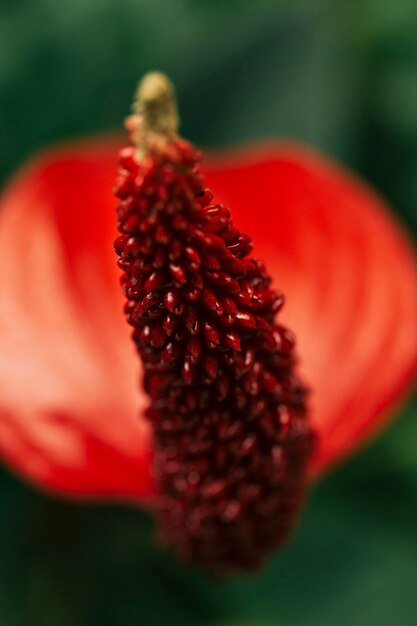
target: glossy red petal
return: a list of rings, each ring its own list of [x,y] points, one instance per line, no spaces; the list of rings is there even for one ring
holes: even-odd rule
[[[151,451],[148,427],[140,416],[147,399],[137,387],[138,366],[121,311],[122,304],[112,243],[115,235],[114,201],[111,192],[116,170],[117,144],[111,141],[72,145],[49,152],[23,170],[4,193],[0,209],[1,283],[0,328],[2,347],[0,355],[0,451],[12,467],[44,487],[70,495],[145,499],[154,492],[149,470]],[[349,174],[301,147],[277,145],[253,148],[210,159],[206,167],[207,183],[221,200],[232,208],[235,221],[254,238],[256,254],[266,261],[278,287],[288,295],[282,319],[297,333],[303,375],[312,388],[313,418],[322,439],[311,470],[316,473],[348,453],[385,420],[391,408],[409,386],[417,365],[417,271],[410,243],[376,195]]]
[[[217,190],[225,203],[238,208],[235,214],[241,227],[251,233],[255,247],[287,297],[282,319],[296,332],[301,360],[301,370],[312,389],[312,416],[320,435],[319,446],[312,465],[312,473],[317,474],[349,453],[386,420],[415,377],[417,365],[417,279],[416,258],[407,237],[379,197],[360,180],[312,151],[293,145],[259,147],[255,157],[251,150],[242,151],[239,156],[233,153],[218,166],[213,166],[207,173],[208,185]]]
[[[1,303],[0,308],[0,449],[10,465],[45,487],[71,495],[86,496],[146,497],[154,489],[149,475],[150,447],[147,425],[137,416],[144,410],[145,395],[137,390],[138,365],[122,313],[123,301],[118,289],[118,274],[112,244],[115,232],[112,188],[115,172],[115,148],[102,151],[99,143],[92,150],[83,148],[45,155],[22,171],[6,191],[0,209],[0,245],[3,260],[0,266]]]

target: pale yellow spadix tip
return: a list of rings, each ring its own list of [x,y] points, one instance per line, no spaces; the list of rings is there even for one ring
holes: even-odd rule
[[[144,133],[149,132],[165,135],[169,139],[175,138],[178,130],[179,122],[174,86],[167,76],[161,72],[155,71],[146,74],[141,80],[136,90],[133,108],[135,113],[141,117],[142,123],[142,129]]]

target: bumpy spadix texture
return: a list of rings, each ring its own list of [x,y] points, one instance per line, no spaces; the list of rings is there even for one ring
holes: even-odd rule
[[[120,172],[115,194],[121,199],[117,209],[120,234],[115,243],[122,272],[121,283],[127,299],[125,310],[128,322],[134,327],[133,337],[144,366],[144,386],[151,400],[146,414],[154,431],[154,473],[160,498],[158,508],[162,538],[184,558],[220,576],[237,569],[256,569],[268,552],[286,540],[304,498],[307,463],[315,440],[308,421],[305,403],[306,391],[294,372],[294,340],[290,332],[274,320],[283,303],[283,296],[271,288],[271,280],[262,262],[249,257],[252,241],[232,224],[229,209],[213,202],[199,171],[199,155],[189,143],[179,139],[165,148],[152,151],[137,164],[132,147],[121,151]],[[253,206],[254,216],[262,213],[262,206]]]

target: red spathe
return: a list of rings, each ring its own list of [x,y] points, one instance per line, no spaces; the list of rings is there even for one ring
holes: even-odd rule
[[[146,500],[155,492],[149,470],[152,451],[148,425],[141,416],[147,397],[138,387],[139,367],[122,313],[123,299],[118,287],[118,270],[112,244],[116,234],[115,203],[112,192],[115,177],[118,143],[112,140],[71,144],[44,154],[21,171],[5,191],[0,205],[0,290],[0,453],[12,468],[43,487],[72,496]],[[310,470],[314,476],[347,455],[386,420],[413,380],[417,366],[417,265],[408,239],[379,198],[356,178],[306,148],[278,143],[233,150],[202,161],[207,183],[218,200],[231,207],[235,223],[253,238],[255,255],[265,260],[278,288],[287,295],[281,320],[296,332],[301,374],[311,388],[311,413],[321,440]]]

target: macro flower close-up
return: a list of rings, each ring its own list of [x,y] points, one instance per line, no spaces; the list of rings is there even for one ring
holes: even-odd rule
[[[0,570],[0,617],[5,626],[32,624],[206,624],[210,625],[373,624],[413,624],[417,575],[415,541],[417,470],[413,393],[417,376],[417,324],[416,195],[412,180],[417,123],[405,100],[402,80],[417,81],[417,53],[408,42],[407,10],[380,18],[367,3],[362,17],[352,9],[345,29],[323,3],[312,12],[303,1],[292,9],[270,2],[256,9],[243,2],[206,9],[200,1],[168,14],[167,2],[146,11],[142,4],[91,1],[73,12],[65,2],[61,18],[53,11],[48,32],[44,2],[4,11],[2,26],[19,34],[9,62],[13,78],[3,69],[4,142],[0,162],[4,179],[0,199],[0,461],[4,562]],[[215,55],[200,42],[218,29],[227,38]],[[183,35],[174,59],[167,21],[169,14]],[[365,65],[366,45],[390,61]],[[156,66],[168,72],[177,88],[161,73],[146,74],[135,93],[138,78]],[[162,31],[167,34],[157,53],[152,38]],[[26,42],[30,15],[35,24]]]

